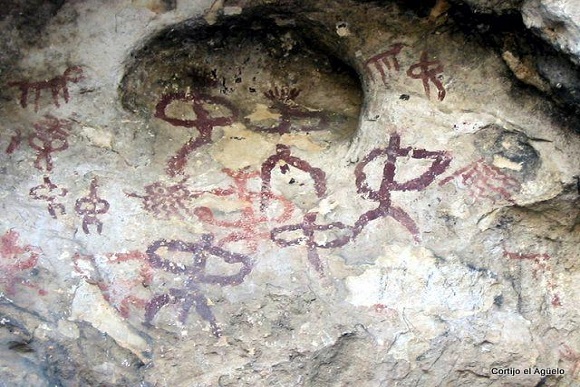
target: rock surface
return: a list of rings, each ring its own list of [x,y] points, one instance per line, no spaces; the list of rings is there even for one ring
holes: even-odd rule
[[[522,4],[527,0],[460,0],[456,3],[462,3],[466,4],[471,7],[474,11],[484,13],[488,13],[503,14],[509,12],[518,12],[521,8]]]
[[[467,16],[465,9],[456,15],[456,20],[468,19],[467,26],[469,32],[481,33],[486,39],[495,41],[507,65],[521,81],[535,87],[572,111],[577,114],[580,108],[580,3],[573,0],[533,0],[511,1],[469,0],[450,0],[454,5],[468,7]],[[439,0],[436,4],[446,4],[446,0]],[[449,5],[441,6],[437,7],[448,9]],[[531,35],[541,38],[535,40]],[[473,16],[477,21],[470,20]]]
[[[573,385],[580,382],[580,252],[580,139],[574,118],[512,76],[551,94],[558,87],[546,73],[561,74],[551,60],[539,71],[540,58],[522,55],[523,39],[498,51],[475,39],[443,11],[386,2],[335,1],[126,1],[99,3],[88,1],[50,2],[43,6],[14,1],[0,17],[5,33],[1,40],[0,70],[0,204],[5,212],[0,220],[0,385],[289,386]],[[42,23],[27,25],[21,10],[44,16]],[[575,99],[569,82],[562,87],[569,107]],[[570,41],[559,41],[563,52],[575,55]],[[500,2],[478,2],[494,9]]]
[[[528,28],[535,30],[546,40],[561,51],[569,54],[576,64],[580,64],[580,4],[576,2],[572,1],[540,0],[530,0],[525,3],[522,10],[524,22]]]

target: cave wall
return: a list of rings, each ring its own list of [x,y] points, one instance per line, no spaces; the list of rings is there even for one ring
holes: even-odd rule
[[[580,136],[576,113],[577,9],[573,2],[539,1],[392,2],[388,1],[189,1],[133,0],[96,2],[86,1],[11,1],[0,13],[4,33],[0,41],[0,208],[0,380],[2,385],[291,386],[572,385],[580,381],[579,283],[580,279]]]

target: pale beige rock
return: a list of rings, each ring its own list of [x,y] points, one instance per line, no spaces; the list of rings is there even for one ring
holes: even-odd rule
[[[87,283],[81,282],[75,291],[75,295],[72,301],[70,317],[72,321],[85,321],[90,323],[97,329],[110,336],[122,347],[126,348],[132,352],[144,362],[149,362],[145,354],[150,351],[148,343],[120,318],[114,309],[106,302],[98,288]]]
[[[534,64],[509,47],[500,54],[476,43],[447,17],[445,1],[429,17],[429,9],[383,3],[340,0],[335,2],[205,1],[122,1],[102,3],[66,2],[59,8],[38,9],[41,15],[56,14],[42,26],[26,26],[12,10],[0,22],[5,32],[0,47],[24,53],[0,64],[0,183],[0,380],[9,385],[390,386],[430,386],[575,385],[579,349],[579,216],[578,185],[580,146],[573,119],[514,79],[504,62],[526,82],[549,91],[554,86]],[[82,66],[85,80],[70,84],[68,102],[59,88],[57,107],[47,81],[73,65]],[[32,89],[23,108],[21,90],[9,82],[34,81],[43,88],[36,112]],[[502,13],[518,9],[519,2],[478,1],[480,11]],[[499,375],[496,369],[562,369],[557,375]],[[558,44],[572,56],[572,19]],[[70,127],[49,126],[46,115],[71,121]]]
[[[577,65],[580,64],[580,3],[572,0],[528,0],[523,3],[522,12],[523,20],[527,27],[536,31],[546,40],[560,50],[570,55],[570,57]]]

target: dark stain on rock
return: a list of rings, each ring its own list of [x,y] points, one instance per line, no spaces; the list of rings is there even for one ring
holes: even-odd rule
[[[176,7],[177,0],[162,0],[162,2],[164,6],[166,11],[169,11],[175,9]]]
[[[476,134],[474,143],[476,147],[491,165],[495,161],[501,160],[511,164],[513,168],[502,168],[502,171],[509,171],[511,175],[519,175],[527,180],[534,178],[541,164],[540,155],[530,143],[530,139],[523,133],[519,132],[508,131],[495,124],[493,124],[484,128]]]
[[[8,0],[1,5],[0,10],[0,21],[4,20],[7,16],[12,16],[16,21],[18,29],[22,31],[26,30],[33,34],[38,35],[62,6],[66,0]]]

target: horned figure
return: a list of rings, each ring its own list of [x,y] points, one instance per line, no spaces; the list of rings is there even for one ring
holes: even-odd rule
[[[24,108],[28,107],[29,92],[34,92],[34,100],[35,112],[38,112],[40,96],[43,90],[50,90],[52,97],[53,103],[56,107],[60,107],[59,98],[62,92],[62,97],[67,104],[70,99],[68,87],[68,82],[77,83],[84,79],[82,67],[78,66],[73,66],[66,69],[62,75],[48,80],[32,82],[23,81],[9,82],[8,86],[16,87],[20,88],[21,93],[20,98],[20,105]]]

